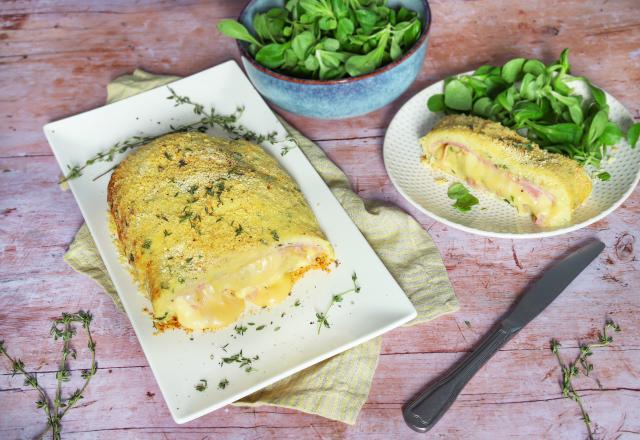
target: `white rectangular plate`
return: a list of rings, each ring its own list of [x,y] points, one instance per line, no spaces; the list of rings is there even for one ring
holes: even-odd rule
[[[139,292],[128,271],[121,263],[107,224],[107,186],[110,174],[93,179],[112,167],[113,163],[97,163],[86,169],[81,177],[70,181],[70,186],[116,288],[172,415],[177,423],[184,423],[230,403],[301,370],[379,335],[412,319],[417,314],[411,303],[302,152],[295,147],[284,156],[280,154],[281,145],[262,145],[296,180],[337,254],[340,265],[329,273],[316,271],[308,273],[295,287],[293,295],[280,305],[245,316],[239,321],[249,329],[241,337],[232,327],[213,333],[188,335],[181,331],[169,331],[156,336],[149,315],[142,310],[150,305],[148,300]],[[62,170],[84,162],[92,156],[134,135],[158,135],[170,131],[170,127],[199,120],[190,106],[182,105],[174,108],[174,102],[166,99],[170,94],[167,87],[161,87],[112,104],[46,125],[44,131]],[[231,113],[239,106],[246,107],[239,122],[258,133],[276,132],[279,140],[288,134],[234,61],[230,61],[175,82],[171,86],[178,94],[190,97],[192,101],[214,107],[220,113]],[[351,274],[356,272],[362,291],[346,296],[340,307],[333,307],[329,316],[330,326],[317,334],[316,313],[326,311],[333,295],[352,287]],[[247,373],[236,364],[218,365],[222,358],[233,355],[241,350],[246,357],[260,356],[253,364],[254,371]],[[209,387],[200,393],[194,388],[200,379],[207,379]],[[228,386],[222,390],[216,386],[223,377],[229,380]],[[225,136],[223,131],[211,131],[214,135]]]

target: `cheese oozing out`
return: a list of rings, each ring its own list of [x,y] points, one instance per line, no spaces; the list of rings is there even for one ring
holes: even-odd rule
[[[320,258],[327,252],[323,247],[310,244],[291,243],[272,247],[268,252],[261,255],[250,254],[238,257],[224,265],[224,269],[211,271],[201,280],[189,286],[177,293],[171,305],[167,304],[175,314],[183,327],[194,330],[215,329],[224,327],[236,321],[244,311],[246,300],[259,307],[271,306],[281,302],[289,295],[296,280],[304,271],[316,267],[316,259]]]
[[[431,165],[444,171],[465,179],[471,186],[487,190],[514,206],[521,215],[531,215],[537,224],[544,224],[546,220],[559,216],[567,215],[555,202],[554,197],[530,181],[514,175],[504,168],[500,168],[487,159],[470,150],[462,145],[451,143],[440,143],[431,147],[432,157]]]

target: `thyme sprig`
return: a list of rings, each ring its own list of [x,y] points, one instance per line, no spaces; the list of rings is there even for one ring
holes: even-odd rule
[[[231,356],[222,358],[219,364],[221,367],[225,364],[239,363],[238,368],[244,368],[246,372],[250,372],[254,370],[252,365],[253,361],[260,360],[258,355],[252,357],[248,357],[244,355],[241,349],[239,352]]]
[[[242,139],[260,144],[266,142],[272,145],[280,143],[288,143],[281,148],[281,156],[286,155],[291,149],[299,147],[297,140],[291,134],[287,134],[284,139],[278,139],[276,130],[265,134],[258,133],[238,123],[238,122],[245,110],[245,106],[238,106],[234,112],[226,115],[221,113],[217,113],[212,105],[208,113],[202,104],[193,102],[189,97],[178,95],[171,87],[167,86],[171,94],[167,99],[176,101],[174,106],[185,105],[189,105],[193,107],[193,112],[202,117],[199,122],[176,128],[170,127],[176,131],[191,131],[196,130],[201,132],[205,132],[210,128],[218,127],[223,129],[235,139]]]
[[[116,142],[113,146],[106,150],[98,153],[89,159],[82,165],[71,166],[67,165],[68,171],[66,175],[58,183],[63,183],[81,176],[83,171],[88,167],[98,162],[112,162],[116,154],[120,154],[145,144],[161,136],[133,136],[123,141]]]
[[[332,300],[328,308],[324,313],[318,312],[316,314],[317,329],[317,333],[320,334],[320,332],[323,327],[330,328],[330,324],[327,318],[329,312],[334,304],[342,302],[345,295],[352,293],[356,293],[360,292],[361,288],[358,282],[357,274],[354,272],[352,275],[353,288],[349,289],[337,294],[332,295]]]
[[[80,177],[85,169],[98,162],[110,162],[114,160],[115,156],[144,145],[160,137],[170,133],[199,131],[203,133],[212,128],[221,128],[235,139],[243,139],[257,143],[267,142],[272,145],[284,143],[280,152],[282,156],[286,155],[290,150],[299,147],[297,140],[289,134],[283,139],[278,139],[275,131],[264,134],[258,133],[240,124],[239,121],[245,109],[242,105],[238,107],[233,113],[227,114],[217,112],[213,106],[207,110],[204,105],[194,102],[187,96],[178,95],[171,87],[167,86],[170,94],[166,99],[175,101],[173,106],[188,105],[193,107],[193,112],[201,118],[193,123],[176,126],[170,125],[170,131],[154,136],[133,136],[123,141],[118,142],[108,149],[98,153],[87,160],[82,165],[68,166],[67,174],[58,183],[63,183]],[[115,166],[98,176],[94,180],[102,176],[115,168]]]
[[[97,366],[95,349],[96,344],[92,337],[90,326],[93,317],[90,312],[80,311],[76,313],[63,313],[61,317],[53,321],[50,333],[56,341],[61,338],[63,343],[59,369],[56,373],[56,389],[53,402],[48,396],[44,389],[39,385],[36,375],[28,372],[22,361],[9,355],[4,345],[4,341],[0,341],[0,353],[6,357],[11,364],[12,377],[21,373],[25,378],[24,384],[36,390],[40,396],[35,406],[44,411],[47,421],[47,429],[42,433],[41,437],[51,429],[54,440],[59,440],[61,436],[61,422],[67,411],[83,398],[83,394],[89,384],[91,379],[97,372]],[[91,355],[91,365],[89,369],[82,371],[81,376],[84,380],[84,384],[65,399],[62,396],[62,383],[70,381],[71,375],[68,365],[69,357],[76,359],[77,353],[71,346],[71,339],[77,333],[73,324],[80,323],[87,333],[88,345]]]
[[[593,371],[594,367],[588,358],[593,355],[593,349],[608,346],[613,342],[613,338],[608,334],[608,330],[612,330],[619,333],[621,330],[620,326],[611,320],[607,320],[602,331],[598,335],[598,342],[587,344],[580,344],[579,348],[580,352],[574,361],[567,364],[564,363],[560,354],[560,349],[561,345],[555,338],[551,340],[550,349],[555,356],[561,368],[562,376],[561,386],[563,396],[576,402],[580,410],[582,419],[586,426],[589,440],[593,440],[592,422],[589,415],[583,405],[582,398],[575,389],[571,379],[578,377],[581,373],[587,376]]]

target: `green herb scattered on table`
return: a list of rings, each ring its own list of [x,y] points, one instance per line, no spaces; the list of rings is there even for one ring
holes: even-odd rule
[[[345,295],[352,293],[356,293],[360,292],[361,288],[358,283],[357,273],[356,275],[355,271],[352,275],[353,288],[349,289],[337,294],[332,295],[332,300],[328,308],[324,313],[318,312],[316,314],[317,331],[319,335],[322,327],[330,328],[330,324],[327,318],[329,312],[334,304],[342,302]]]
[[[561,368],[562,376],[561,388],[563,396],[576,402],[580,410],[582,419],[586,426],[589,440],[593,440],[593,432],[590,417],[586,411],[582,402],[582,398],[575,389],[571,379],[579,376],[581,373],[588,377],[595,367],[588,359],[593,354],[592,349],[610,345],[613,341],[612,337],[608,334],[608,330],[612,330],[619,333],[621,329],[619,325],[608,319],[601,333],[599,332],[598,341],[590,344],[582,344],[579,346],[580,352],[576,359],[572,362],[568,364],[564,363],[560,355],[560,343],[555,339],[551,340],[550,348],[552,352],[556,357]]]
[[[63,344],[59,368],[56,374],[56,390],[53,402],[43,388],[39,385],[36,374],[29,373],[22,361],[9,355],[3,341],[0,341],[0,353],[10,361],[12,377],[21,373],[25,378],[24,384],[38,391],[39,397],[35,407],[43,410],[47,419],[47,429],[38,437],[42,438],[50,429],[54,440],[61,439],[62,420],[68,411],[81,399],[92,378],[97,372],[97,365],[95,353],[96,344],[93,339],[90,329],[92,316],[90,312],[80,311],[76,313],[63,313],[61,317],[53,321],[50,333],[56,341],[62,338]],[[84,381],[83,385],[72,393],[66,399],[62,397],[62,383],[71,381],[71,372],[68,365],[69,357],[76,359],[77,354],[75,349],[71,347],[71,339],[76,333],[75,323],[80,323],[86,332],[88,341],[87,345],[91,355],[91,364],[89,369],[82,371],[81,376]]]
[[[178,95],[171,87],[167,86],[170,94],[166,99],[175,101],[175,106],[188,105],[193,107],[193,112],[201,118],[197,122],[178,126],[171,125],[169,131],[155,136],[134,136],[115,144],[107,150],[98,153],[87,160],[82,165],[68,166],[68,171],[59,183],[64,183],[82,176],[84,170],[97,162],[112,162],[117,155],[121,154],[147,144],[160,137],[170,133],[199,131],[203,133],[212,128],[220,128],[227,132],[233,139],[243,139],[257,143],[265,142],[273,145],[284,143],[280,152],[282,156],[286,155],[290,150],[298,146],[297,141],[289,134],[283,139],[278,139],[275,132],[260,134],[239,123],[245,107],[238,107],[235,112],[228,114],[219,113],[212,107],[208,110],[201,104],[194,102],[187,96]],[[96,180],[115,168],[115,166],[92,179]],[[165,153],[167,159],[172,160],[171,156]]]
[[[556,62],[547,65],[536,59],[514,58],[500,67],[484,65],[471,74],[445,79],[444,93],[431,96],[426,104],[431,112],[460,113],[470,114],[493,120],[517,131],[548,151],[564,154],[583,165],[591,165],[599,169],[602,160],[606,155],[608,147],[617,144],[623,137],[623,132],[617,124],[609,120],[609,108],[605,93],[584,77],[572,76],[568,56],[569,50],[565,49]],[[591,99],[585,99],[572,90],[571,83],[583,82],[591,92]],[[627,132],[627,141],[634,148],[640,135],[640,124],[634,124]]]
[[[462,212],[467,212],[471,210],[472,206],[476,205],[480,202],[475,196],[471,194],[467,188],[461,183],[458,182],[451,185],[448,190],[447,194],[449,198],[455,200],[455,202],[452,206]]]
[[[296,77],[326,80],[342,78],[348,76],[354,77],[368,73],[399,58],[411,48],[421,35],[422,25],[417,13],[403,7],[396,9],[386,6],[386,0],[288,0],[284,8],[276,7],[255,15],[252,23],[256,36],[252,35],[243,25],[235,20],[226,19],[219,22],[218,30],[226,36],[249,43],[248,49],[258,63],[266,67]]]

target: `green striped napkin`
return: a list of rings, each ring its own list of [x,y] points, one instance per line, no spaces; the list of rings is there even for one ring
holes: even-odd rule
[[[294,129],[281,119],[282,123],[295,138],[303,151],[408,296],[417,310],[417,318],[408,325],[424,322],[458,309],[458,305],[439,253],[430,237],[414,219],[397,208],[362,199],[353,192],[344,173],[326,157],[322,149]],[[233,404],[243,406],[272,405],[299,410],[354,425],[358,414],[367,399],[381,349],[381,338],[376,338],[291,376],[242,399]],[[77,271],[93,278],[111,297],[119,311],[123,310],[118,297],[87,227],[83,225],[76,235],[64,258],[67,263]],[[109,84],[107,102],[113,102],[174,81],[179,78],[171,76],[157,76],[137,69],[133,74],[119,77]]]

